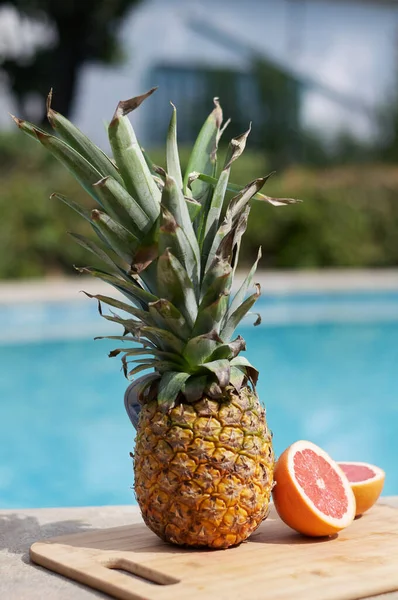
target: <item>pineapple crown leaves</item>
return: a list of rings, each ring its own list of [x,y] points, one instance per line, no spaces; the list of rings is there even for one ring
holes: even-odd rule
[[[71,122],[51,107],[52,91],[47,102],[47,114],[55,136],[26,121],[13,117],[17,126],[51,152],[73,175],[99,206],[90,212],[59,193],[51,195],[67,204],[89,222],[98,239],[98,243],[82,235],[71,234],[76,241],[104,263],[108,269],[84,267],[77,270],[98,278],[114,287],[127,301],[102,295],[88,296],[97,299],[101,316],[122,326],[123,334],[108,337],[128,344],[111,352],[110,356],[122,355],[122,367],[126,376],[132,376],[142,371],[151,370],[150,374],[140,378],[142,397],[155,386],[159,405],[167,412],[179,398],[192,403],[204,394],[221,399],[232,389],[238,390],[249,383],[255,388],[258,372],[240,353],[246,349],[243,337],[231,338],[243,317],[252,314],[250,310],[260,295],[260,287],[257,283],[253,292],[255,274],[261,252],[235,295],[231,293],[242,237],[246,230],[252,200],[264,201],[276,206],[295,203],[295,199],[277,199],[266,196],[260,192],[269,176],[257,179],[242,187],[230,182],[231,167],[243,152],[251,129],[230,141],[223,166],[217,170],[217,153],[219,142],[229,121],[222,125],[223,115],[218,99],[214,99],[214,108],[205,122],[192,149],[186,172],[182,175],[177,142],[177,111],[173,104],[166,142],[166,169],[156,166],[139,144],[128,115],[157,89],[152,87],[147,93],[119,103],[108,128],[109,139],[113,154],[112,160]],[[235,193],[222,214],[227,191]],[[102,313],[102,303],[119,312]]]

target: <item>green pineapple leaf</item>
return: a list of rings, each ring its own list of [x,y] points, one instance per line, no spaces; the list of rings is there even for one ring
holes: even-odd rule
[[[133,257],[131,263],[131,272],[142,276],[143,278],[149,275],[152,280],[155,273],[149,268],[154,266],[153,264],[156,260],[159,252],[158,247],[159,230],[160,216],[152,225],[149,231],[141,234],[140,239],[140,244]],[[156,282],[153,282],[151,289],[155,294],[157,291],[157,287]]]
[[[219,227],[219,222],[229,178],[232,163],[239,158],[245,149],[247,138],[251,130],[251,127],[243,134],[231,140],[226,156],[224,166],[214,188],[204,225],[204,236],[202,248],[202,257],[203,265],[207,265],[207,260],[213,244],[214,238]]]
[[[216,256],[229,262],[232,268],[232,273],[234,273],[238,255],[238,248],[241,238],[246,230],[250,207],[246,206],[237,217],[235,220],[230,219],[227,214],[225,222],[226,226],[226,233],[221,236],[221,241],[216,251]]]
[[[185,398],[188,403],[193,403],[200,399],[203,395],[207,384],[207,375],[192,375],[187,380],[182,388],[182,392]]]
[[[200,365],[201,370],[206,370],[215,375],[217,382],[221,389],[225,388],[228,384],[230,380],[230,369],[231,365],[229,360],[225,359],[221,359],[205,363]]]
[[[253,200],[265,202],[270,204],[274,206],[282,206],[299,203],[303,201],[299,199],[289,198],[276,198],[265,195],[261,193],[255,193],[252,198]],[[213,177],[203,173],[196,172],[194,178],[214,186],[217,184],[218,180],[216,177]],[[228,181],[227,190],[231,192],[239,193],[247,186],[243,186],[229,182]],[[273,172],[265,177],[265,180],[267,180],[275,173]]]
[[[87,292],[82,292],[87,296],[92,299],[96,299],[99,304],[99,311],[102,317],[103,316],[101,307],[101,303],[103,303],[123,311],[135,317],[143,320],[144,322],[146,318],[150,318],[149,312],[138,309],[126,303],[108,296],[106,296],[99,294],[93,295]]]
[[[127,189],[131,195],[148,215],[152,223],[158,218],[160,207],[160,192],[153,178],[136,137],[135,133],[127,115],[137,107],[157,89],[153,88],[145,94],[125,101],[120,101],[108,129],[109,137],[115,160]]]
[[[123,327],[123,335],[104,337],[123,342],[109,354],[112,358],[121,355],[122,368],[127,378],[149,370],[155,371],[138,379],[129,396],[142,401],[156,398],[165,413],[174,406],[180,395],[183,402],[194,402],[205,396],[222,401],[248,384],[255,388],[259,372],[240,353],[247,348],[241,335],[232,340],[233,333],[243,318],[252,314],[251,309],[261,293],[257,283],[255,294],[251,292],[261,251],[231,302],[231,288],[238,263],[241,240],[246,230],[252,200],[264,201],[278,206],[298,202],[290,198],[275,199],[259,192],[269,176],[257,179],[242,187],[230,182],[231,165],[244,151],[249,130],[231,141],[220,175],[216,177],[218,143],[226,125],[222,126],[222,112],[218,101],[200,131],[189,158],[187,170],[182,178],[177,139],[177,113],[173,105],[167,136],[166,151],[167,172],[155,165],[138,142],[128,115],[153,93],[153,89],[145,94],[119,103],[108,128],[114,160],[110,158],[67,119],[52,109],[50,95],[47,107],[49,121],[60,137],[55,137],[27,122],[13,117],[19,128],[54,154],[98,203],[99,208],[90,211],[59,194],[54,195],[89,221],[100,241],[95,242],[79,234],[71,234],[75,241],[104,263],[109,272],[100,268],[86,267],[78,269],[111,285],[128,300],[123,301],[99,294],[88,297],[97,299],[99,313],[107,320]],[[226,191],[236,192],[222,217]],[[103,312],[103,303],[110,308]],[[261,321],[258,314],[255,325]]]
[[[159,298],[144,289],[132,278],[131,281],[127,281],[98,269],[94,269],[90,267],[82,267],[77,269],[78,271],[85,274],[89,274],[100,279],[105,282],[113,286],[135,304],[139,304],[141,308],[148,310],[148,302],[156,302]]]
[[[181,354],[184,347],[184,342],[171,333],[171,332],[152,325],[146,325],[139,321],[141,320],[129,319],[125,319],[118,316],[103,315],[107,320],[115,322],[123,326],[126,334],[129,333],[138,338],[146,338],[153,343],[160,347],[161,350],[169,352]],[[151,322],[151,317],[146,313],[149,316],[144,319],[148,322]]]
[[[234,366],[231,366],[230,373],[230,382],[232,386],[233,386],[237,393],[240,391],[245,381],[246,377],[246,375],[242,369]]]
[[[129,343],[131,342],[135,343],[140,344],[145,347],[152,348],[157,348],[154,344],[148,340],[141,337],[133,336],[118,336],[112,335],[114,336],[96,336],[93,340],[104,340],[102,339],[116,340]]]
[[[79,245],[88,250],[113,269],[115,275],[122,275],[124,278],[126,275],[125,271],[103,250],[94,242],[88,238],[82,235],[70,232],[69,234]]]
[[[143,348],[131,348],[127,349],[119,348],[113,350],[109,353],[109,357],[115,357],[120,354],[124,354],[124,358],[126,359],[131,356],[136,356],[148,354],[159,358],[163,360],[168,360],[169,362],[173,362],[180,367],[184,367],[184,363],[179,355],[171,352],[162,351],[158,349],[149,347]]]
[[[174,353],[181,355],[183,351],[184,346],[184,342],[174,334],[167,330],[162,329],[158,327],[145,327],[141,327],[140,332],[157,345],[161,350]]]
[[[259,247],[257,258],[248,274],[244,280],[241,286],[235,295],[231,303],[227,314],[227,318],[242,304],[246,296],[248,289],[252,287],[253,283],[254,276],[257,269],[258,263],[262,256],[261,247]]]
[[[196,200],[192,198],[185,196],[185,199],[191,221],[194,222],[197,217],[202,209],[202,205]]]
[[[213,352],[209,358],[210,361],[213,361],[221,359],[226,359],[230,360],[238,355],[242,351],[246,350],[246,343],[244,339],[239,335],[236,339],[227,344],[223,344],[217,347]]]
[[[37,142],[39,142],[37,135],[38,131],[43,134],[46,135],[49,134],[44,130],[34,125],[27,121],[20,119],[14,115],[10,115],[13,120],[18,127],[25,133]]]
[[[258,378],[259,374],[258,370],[254,368],[248,360],[243,356],[238,356],[230,360],[231,368],[236,367],[241,369],[248,376],[254,387],[257,385]]]
[[[120,348],[115,349],[109,352],[108,356],[111,358],[117,357],[119,354],[124,353],[126,357],[129,356],[152,355],[157,355],[158,351],[153,348],[132,348],[128,349]]]
[[[208,333],[193,337],[188,341],[184,349],[184,359],[193,367],[204,362],[206,362],[214,351],[222,342],[216,331],[213,330]]]
[[[199,307],[199,312],[211,304],[222,294],[229,296],[232,283],[232,268],[230,264],[226,259],[216,256],[211,266],[203,279],[201,291],[201,301]]]
[[[151,386],[157,382],[160,378],[159,373],[151,372],[135,380],[133,385],[133,389],[135,397],[140,403],[144,403],[148,390],[150,390]],[[128,414],[130,415],[129,396],[125,395],[125,407]]]
[[[227,212],[231,214],[233,220],[237,218],[242,211],[247,207],[251,200],[254,196],[264,185],[267,179],[266,176],[262,178],[258,178],[254,180],[247,185],[237,194],[232,198],[227,208]]]
[[[103,235],[100,230],[92,219],[92,211],[84,208],[75,202],[62,195],[57,193],[53,193],[50,197],[51,199],[55,198],[61,201],[74,210],[81,216],[89,222],[93,228],[95,232],[101,241],[111,250],[112,250],[107,239]],[[113,264],[114,261],[110,258]]]
[[[129,371],[127,373],[127,363],[123,363],[125,375],[127,379],[128,378],[141,372],[147,370],[152,369],[158,361],[154,360],[148,360],[143,363],[140,364]]]
[[[81,216],[85,219],[91,223],[91,210],[85,208],[81,206],[77,203],[63,195],[58,193],[51,193],[50,199],[56,198],[64,203],[71,208]]]
[[[159,407],[166,413],[174,407],[177,397],[181,391],[185,383],[190,376],[189,373],[170,371],[172,372],[164,373],[160,380],[157,399]]]
[[[184,197],[179,189],[175,180],[167,174],[165,172],[165,183],[161,199],[161,205],[169,211],[173,216],[176,222],[182,229],[192,249],[197,267],[198,272],[200,268],[200,252],[191,219],[188,207]]]
[[[168,300],[180,310],[188,326],[192,328],[195,322],[197,314],[197,302],[193,285],[186,271],[179,260],[167,249],[163,253],[159,258],[157,265],[157,276],[159,292],[159,296]]]
[[[242,213],[248,206],[251,199],[258,190],[261,189],[265,182],[265,178],[261,178],[255,180],[243,188],[230,202],[224,219],[217,231],[214,237],[208,257],[205,269],[205,273],[212,263],[215,255],[220,253],[220,248],[225,241],[226,236],[230,235],[235,226],[239,230],[238,222],[241,217]],[[232,234],[232,241],[234,238],[235,234]]]
[[[199,267],[197,262],[197,258],[195,254],[190,241],[183,229],[179,226],[171,213],[162,206],[162,216],[161,225],[159,229],[159,239],[158,243],[159,253],[163,253],[168,249],[179,261],[184,268],[189,278],[192,281],[194,290],[198,290],[199,282]]]
[[[81,185],[96,201],[100,203],[100,201],[93,186],[103,175],[86,159],[70,146],[58,138],[48,134],[38,129],[35,129],[36,136],[40,143],[46,148],[68,169]]]
[[[136,308],[132,308],[130,312],[136,319],[127,319],[118,315],[114,314],[109,315],[103,313],[100,304],[99,306],[99,311],[102,317],[107,320],[112,322],[116,322],[124,327],[126,332],[132,333],[135,335],[140,329],[142,327],[142,323],[148,326],[156,326],[151,317],[149,313],[141,309]]]
[[[229,294],[221,293],[213,302],[204,308],[201,308],[199,312],[192,332],[192,336],[197,336],[208,333],[210,331],[214,330],[219,334],[222,321],[226,311],[227,311],[229,299]],[[221,338],[224,340],[224,336],[220,334]]]
[[[171,103],[173,110],[168,130],[166,148],[166,157],[167,171],[170,176],[173,177],[180,192],[182,193],[183,184],[177,141],[177,112],[175,106]]]
[[[149,304],[149,312],[158,326],[162,328],[169,329],[176,335],[183,340],[187,339],[190,334],[190,330],[182,314],[172,303],[165,299],[163,297],[157,301]]]
[[[145,359],[145,368],[143,365],[143,360],[142,358],[138,360],[134,360],[130,361],[126,360],[124,364],[126,365],[139,363],[139,366],[134,368],[130,371],[128,373],[129,376],[133,375],[143,370],[150,368],[156,368],[157,372],[161,374],[175,370],[180,368],[180,365],[172,361],[159,360],[158,358],[149,359]]]
[[[106,177],[95,183],[94,187],[103,207],[111,217],[120,223],[137,237],[141,237],[143,232],[147,232],[151,227],[152,223],[149,217],[141,207],[120,183],[112,177]]]
[[[72,123],[65,117],[51,108],[52,89],[48,95],[47,104],[47,117],[50,123],[53,128],[67,144],[75,150],[97,169],[97,170],[103,177],[110,176],[117,180],[119,184],[123,185],[123,180],[117,168],[108,156]]]
[[[115,221],[105,213],[94,209],[91,214],[92,221],[95,225],[95,230],[99,230],[104,238],[112,249],[128,264],[130,264],[135,251],[138,246],[139,242],[138,238],[121,225]]]
[[[199,172],[213,176],[215,171],[217,146],[223,117],[221,108],[217,98],[214,98],[215,107],[205,122],[196,140],[189,159],[183,182],[184,188],[184,194],[189,196],[191,191],[194,198],[202,202],[209,190],[209,186],[206,182],[196,181],[192,183],[191,190],[188,186],[189,177],[192,172]]]
[[[261,287],[257,282],[256,287],[256,292],[247,298],[231,315],[227,317],[226,321],[222,328],[221,333],[221,337],[225,340],[230,339],[239,323],[248,312],[261,295]]]
[[[156,176],[157,170],[156,172],[157,167],[150,157],[149,155],[143,147],[141,145],[141,151],[144,157],[146,163],[153,177],[157,177]]]

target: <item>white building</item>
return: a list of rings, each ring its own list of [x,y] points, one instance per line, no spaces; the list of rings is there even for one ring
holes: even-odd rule
[[[207,0],[145,0],[126,20],[120,34],[127,58],[124,64],[115,69],[96,65],[86,65],[81,74],[74,117],[79,125],[92,137],[104,145],[106,138],[105,129],[100,125],[112,116],[116,100],[134,95],[157,83],[150,76],[160,63],[180,65],[230,65],[244,71],[249,68],[250,54],[205,36],[192,28],[190,22],[204,19],[220,27],[238,40],[285,66],[298,75],[311,78],[346,98],[351,98],[371,110],[354,110],[328,98],[319,90],[309,88],[305,94],[302,113],[304,123],[332,133],[346,127],[360,136],[369,136],[372,131],[371,111],[381,102],[393,84],[396,73],[398,18],[398,2],[347,0]],[[151,107],[149,100],[134,117],[135,125],[145,144],[147,118]],[[3,97],[0,107],[0,124],[6,123],[5,110],[12,110],[12,99]],[[0,19],[0,52],[3,38],[3,52],[7,51]]]

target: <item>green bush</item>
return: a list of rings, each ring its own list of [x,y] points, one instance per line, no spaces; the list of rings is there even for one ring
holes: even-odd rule
[[[296,168],[270,179],[263,191],[269,195],[297,197],[305,201],[301,204],[277,208],[254,201],[249,223],[249,230],[241,252],[242,264],[253,261],[259,245],[263,248],[262,268],[366,267],[398,266],[398,169],[391,166],[337,168],[321,171]],[[0,180],[0,278],[15,278],[74,273],[73,265],[96,264],[94,258],[68,237],[67,230],[91,235],[90,225],[61,202],[49,197],[52,192],[59,192],[89,207],[95,202],[82,190],[69,173],[34,141],[17,134],[0,136],[0,162],[2,166]],[[270,171],[263,155],[248,152],[234,164],[232,181],[243,184]],[[163,152],[152,152],[153,159],[160,164],[164,163]],[[188,152],[181,151],[184,163]]]
[[[391,167],[348,167],[318,172],[295,169],[269,184],[269,193],[278,196],[297,197],[305,201],[301,204],[276,209],[254,203],[249,227],[250,233],[247,237],[243,253],[245,259],[253,258],[257,245],[263,246],[263,267],[282,268],[359,267],[392,267],[398,265],[398,169]]]
[[[90,226],[59,200],[49,198],[52,192],[56,191],[64,194],[87,206],[93,206],[93,202],[66,170],[37,143],[25,137],[20,140],[20,136],[3,136],[0,140],[0,162],[3,166],[0,178],[0,278],[11,278],[34,277],[74,272],[73,264],[87,264],[87,253],[68,236],[67,231],[75,231],[81,233],[89,233]]]

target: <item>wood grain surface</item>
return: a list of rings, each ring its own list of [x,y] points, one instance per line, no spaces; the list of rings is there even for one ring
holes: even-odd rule
[[[268,518],[247,542],[235,548],[217,551],[184,549],[163,543],[142,524],[93,531],[54,538],[33,544],[30,551],[32,561],[65,576],[122,600],[196,600],[203,599],[234,600],[249,598],[253,600],[353,600],[398,590],[398,509],[380,503],[335,538],[310,539],[299,535],[283,524],[273,511]]]

